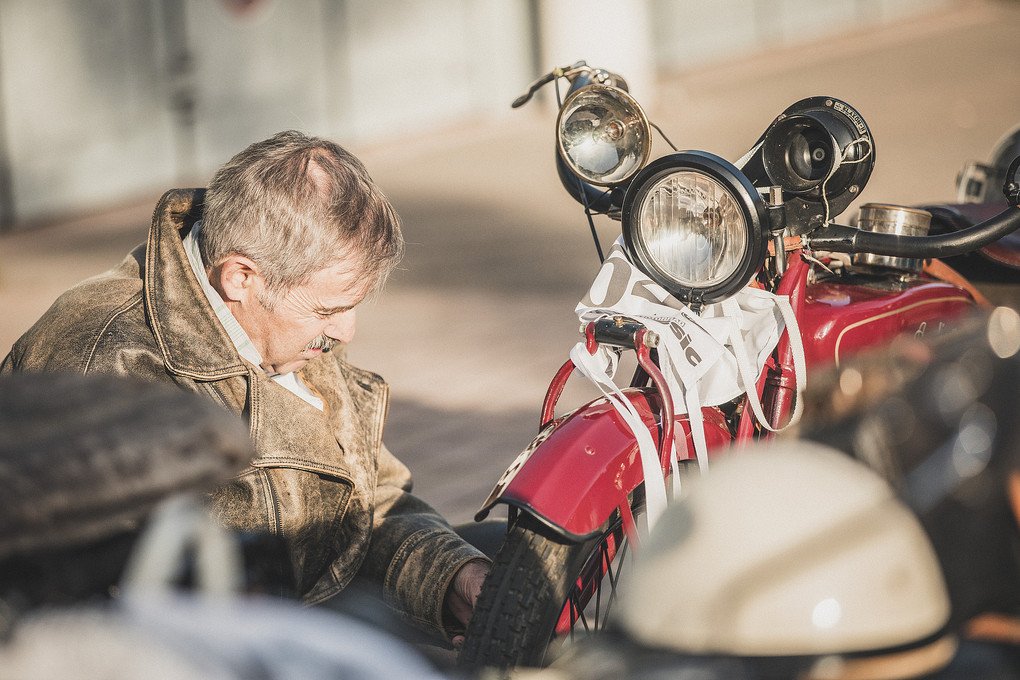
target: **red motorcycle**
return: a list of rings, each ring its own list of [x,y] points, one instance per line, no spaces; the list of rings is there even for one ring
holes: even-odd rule
[[[779,115],[737,164],[703,151],[678,151],[649,162],[652,125],[619,76],[579,62],[541,77],[513,106],[523,105],[541,86],[554,81],[559,105],[556,163],[564,188],[583,205],[604,267],[580,306],[583,340],[552,381],[543,404],[538,435],[505,472],[475,518],[481,520],[497,504],[508,505],[508,532],[476,605],[460,661],[467,666],[542,665],[553,643],[601,630],[613,608],[630,553],[640,540],[639,526],[665,488],[732,444],[766,436],[797,418],[804,374],[905,334],[939,333],[986,300],[968,281],[937,259],[973,252],[1020,228],[1020,188],[1016,161],[1007,173],[1007,202],[932,207],[927,210],[872,204],[863,206],[856,228],[831,222],[863,191],[875,162],[875,141],[864,118],[850,104],[829,96],[799,100]],[[696,368],[707,356],[695,343],[696,333],[725,321],[731,330],[741,324],[724,318],[741,296],[770,301],[763,318],[775,318],[770,340],[747,349],[737,334],[719,336],[722,355],[735,354],[734,390],[702,389],[702,399],[684,370]],[[554,411],[568,377],[578,368],[603,385],[604,396],[561,416]],[[622,221],[622,238],[604,258],[591,217],[597,213]],[[607,380],[622,352],[633,352],[638,365],[628,387],[617,389]],[[596,355],[612,364],[601,374],[589,364]],[[654,443],[654,459],[650,465],[642,440]],[[567,98],[560,100],[559,80],[570,82]],[[620,313],[619,308],[653,310],[645,314]]]

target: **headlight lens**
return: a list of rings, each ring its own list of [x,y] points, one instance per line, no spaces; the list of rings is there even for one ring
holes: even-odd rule
[[[651,143],[647,118],[637,101],[627,93],[615,87],[594,84],[580,88],[569,96],[561,108],[557,123],[558,148],[561,156],[571,171],[590,184],[608,186],[625,182],[638,172],[648,159]]]
[[[644,196],[638,209],[637,235],[644,243],[650,260],[684,287],[709,287],[726,280],[742,263],[748,249],[747,224],[739,205],[723,185],[707,175],[692,171],[681,171],[667,175],[653,184]]]
[[[764,261],[768,236],[768,219],[765,203],[747,177],[726,160],[707,152],[689,151],[662,157],[645,167],[633,180],[623,203],[622,219],[625,244],[633,263],[675,297],[690,304],[713,303],[729,297],[747,284]]]

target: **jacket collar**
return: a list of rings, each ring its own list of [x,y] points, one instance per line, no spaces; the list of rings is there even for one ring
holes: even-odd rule
[[[250,367],[241,360],[229,337],[217,319],[192,271],[182,244],[182,234],[200,218],[205,189],[175,189],[166,192],[157,204],[147,242],[144,287],[146,313],[167,368],[171,373],[199,380],[216,380],[249,373]]]

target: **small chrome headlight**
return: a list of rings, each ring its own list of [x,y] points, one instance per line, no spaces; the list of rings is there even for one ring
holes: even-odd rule
[[[650,125],[638,102],[623,90],[606,85],[592,84],[579,89],[568,96],[560,110],[557,122],[557,142],[560,155],[571,171],[587,183],[602,186],[610,186],[625,182],[638,172],[647,160],[651,146]]]
[[[684,152],[660,158],[639,173],[632,184],[623,205],[623,230],[625,243],[635,264],[677,298],[689,302],[712,303],[728,297],[747,284],[764,260],[768,235],[765,203],[749,181],[734,166],[718,156],[702,152]]]

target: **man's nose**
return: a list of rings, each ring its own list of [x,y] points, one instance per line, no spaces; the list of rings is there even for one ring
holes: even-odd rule
[[[355,310],[350,310],[333,316],[324,330],[326,335],[342,343],[348,343],[353,339],[356,327],[356,315]]]

